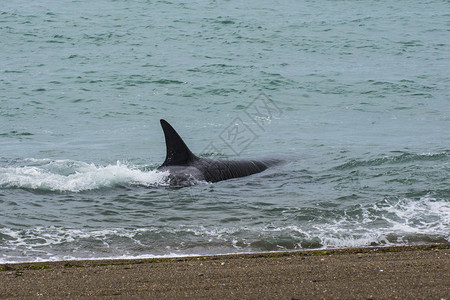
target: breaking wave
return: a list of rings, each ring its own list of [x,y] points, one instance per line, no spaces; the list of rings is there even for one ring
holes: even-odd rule
[[[124,164],[118,161],[115,165],[99,166],[92,163],[87,163],[79,161],[67,160],[27,159],[25,165],[0,167],[0,188],[18,188],[49,191],[68,192],[78,192],[124,185],[158,186],[167,184],[167,173],[142,169],[136,166]]]
[[[419,199],[384,199],[374,204],[356,205],[339,212],[341,216],[334,219],[308,221],[291,225],[273,223],[259,224],[249,224],[245,226],[189,225],[144,226],[139,228],[70,228],[59,226],[24,228],[0,228],[0,262],[44,261],[80,259],[164,257],[217,254],[316,249],[379,246],[387,246],[408,245],[450,242],[450,202],[426,196]]]

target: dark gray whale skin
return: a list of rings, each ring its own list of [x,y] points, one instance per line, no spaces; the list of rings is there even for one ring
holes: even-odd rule
[[[197,180],[201,181],[214,182],[235,178],[243,177],[264,171],[269,167],[277,164],[281,161],[276,159],[256,160],[246,160],[242,159],[236,160],[201,158],[196,156],[192,153],[178,134],[170,124],[161,118],[160,122],[165,135],[166,147],[166,158],[164,162],[157,170],[162,172],[169,171],[169,176],[170,184],[181,184],[184,182]]]

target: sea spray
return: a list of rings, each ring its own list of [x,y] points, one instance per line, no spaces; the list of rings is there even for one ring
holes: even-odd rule
[[[166,174],[154,170],[147,171],[143,171],[136,166],[124,164],[119,161],[114,165],[98,166],[94,164],[77,161],[65,160],[56,160],[54,161],[46,159],[40,160],[33,159],[33,166],[27,166],[5,167],[0,168],[0,187],[5,188],[21,188],[52,191],[67,192],[77,192],[112,187],[119,185],[140,185],[147,186],[164,185],[166,181]]]

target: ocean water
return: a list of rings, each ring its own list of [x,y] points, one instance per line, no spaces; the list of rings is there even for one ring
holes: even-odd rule
[[[0,14],[0,263],[49,260],[173,256],[369,246],[444,243],[450,242],[450,131],[450,55],[449,6],[447,1],[214,1],[140,1],[108,0],[16,1],[1,3]],[[206,157],[245,158],[272,157],[284,159],[285,163],[252,176],[214,183],[197,182],[185,187],[169,186],[166,174],[155,171],[165,158],[164,138],[158,119],[165,118],[176,128],[193,152]]]

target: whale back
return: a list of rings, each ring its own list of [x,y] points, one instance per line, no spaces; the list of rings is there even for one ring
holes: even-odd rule
[[[266,162],[255,160],[232,160],[200,159],[192,164],[202,172],[205,181],[211,182],[216,182],[233,178],[237,178],[246,176],[261,172],[267,169],[271,164],[270,162]]]

